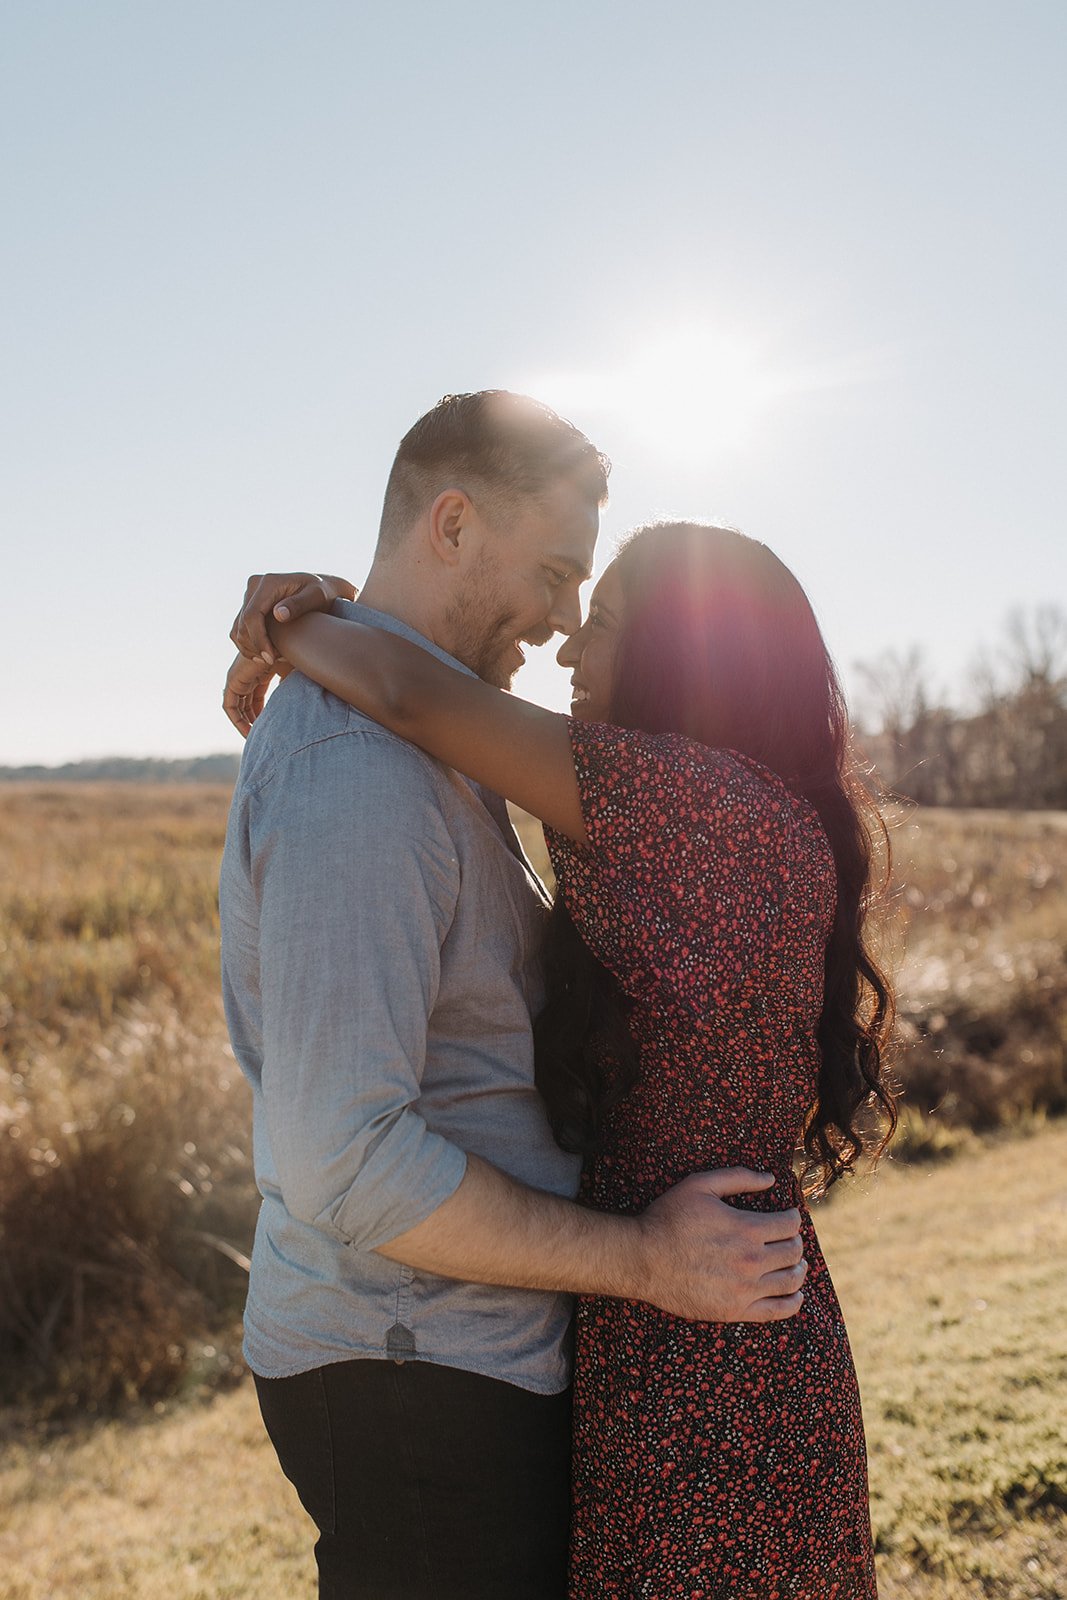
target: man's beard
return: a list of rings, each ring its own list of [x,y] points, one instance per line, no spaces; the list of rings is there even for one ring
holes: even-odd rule
[[[484,612],[478,615],[467,614],[466,606],[454,609],[449,619],[454,629],[454,654],[482,680],[499,689],[510,689],[515,669],[503,661],[515,640],[514,626],[518,618],[508,610],[498,612],[488,620]]]
[[[516,626],[519,618],[504,602],[500,584],[498,567],[487,563],[476,582],[472,581],[446,614],[452,642],[452,653],[481,679],[497,688],[510,689],[516,667],[506,664],[504,658],[517,639]]]

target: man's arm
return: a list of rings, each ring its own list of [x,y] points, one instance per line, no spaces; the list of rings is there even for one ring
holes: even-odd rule
[[[441,1276],[512,1287],[599,1293],[644,1299],[676,1314],[713,1320],[774,1320],[797,1311],[802,1274],[797,1212],[755,1213],[728,1207],[720,1196],[766,1187],[754,1174],[695,1175],[660,1199],[641,1218],[608,1216],[523,1185],[429,1130],[418,1111],[429,1017],[436,1003],[440,945],[449,927],[459,886],[458,868],[425,759],[379,734],[337,734],[299,752],[265,790],[252,823],[253,872],[258,888],[264,1047],[263,1086],[269,1135],[283,1197],[292,1214],[358,1249],[369,1249]]]
[[[267,1134],[283,1199],[291,1214],[358,1250],[370,1249],[419,1222],[455,1190],[465,1173],[465,1154],[429,1127],[418,1112],[428,1024],[438,996],[440,949],[453,917],[460,880],[455,848],[438,809],[431,765],[417,752],[376,731],[348,730],[343,715],[289,757],[249,801],[249,865],[255,897],[255,943],[262,1018],[262,1092]],[[296,683],[285,694],[314,696],[311,685]]]
[[[559,1290],[645,1300],[670,1313],[697,1321],[780,1321],[799,1311],[806,1272],[798,1231],[798,1211],[744,1212],[727,1205],[721,1197],[764,1189],[769,1181],[741,1168],[693,1175],[670,1190],[639,1217],[611,1216],[521,1185],[484,1161],[469,1156],[466,1174],[457,1191],[418,1226],[377,1248],[386,1257],[441,1275],[512,1287]]]

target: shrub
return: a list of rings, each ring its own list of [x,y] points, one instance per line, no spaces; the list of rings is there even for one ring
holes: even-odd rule
[[[0,884],[5,932],[0,954],[0,1394],[50,1409],[97,1408],[168,1392],[182,1382],[199,1343],[210,1336],[232,1366],[236,1364],[236,1321],[257,1198],[250,1171],[247,1094],[226,1042],[218,996],[215,879],[228,796],[224,790],[197,793],[144,790],[52,793],[8,790],[0,816]]]

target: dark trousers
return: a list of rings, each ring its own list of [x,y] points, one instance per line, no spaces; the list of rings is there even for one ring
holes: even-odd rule
[[[321,1533],[316,1546],[320,1600],[565,1600],[570,1511],[570,1393],[544,1398],[502,1381],[420,1361],[353,1360],[282,1379],[255,1378],[261,1411],[282,1467]]]

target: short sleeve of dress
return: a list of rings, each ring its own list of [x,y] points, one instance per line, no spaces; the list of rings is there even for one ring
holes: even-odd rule
[[[571,719],[570,736],[589,846],[581,847],[546,829],[560,890],[583,938],[634,999],[662,986],[702,1011],[753,978],[765,984],[780,958],[780,909],[791,879],[795,853],[796,802],[779,779],[742,755],[708,748],[676,734],[655,735]]]

